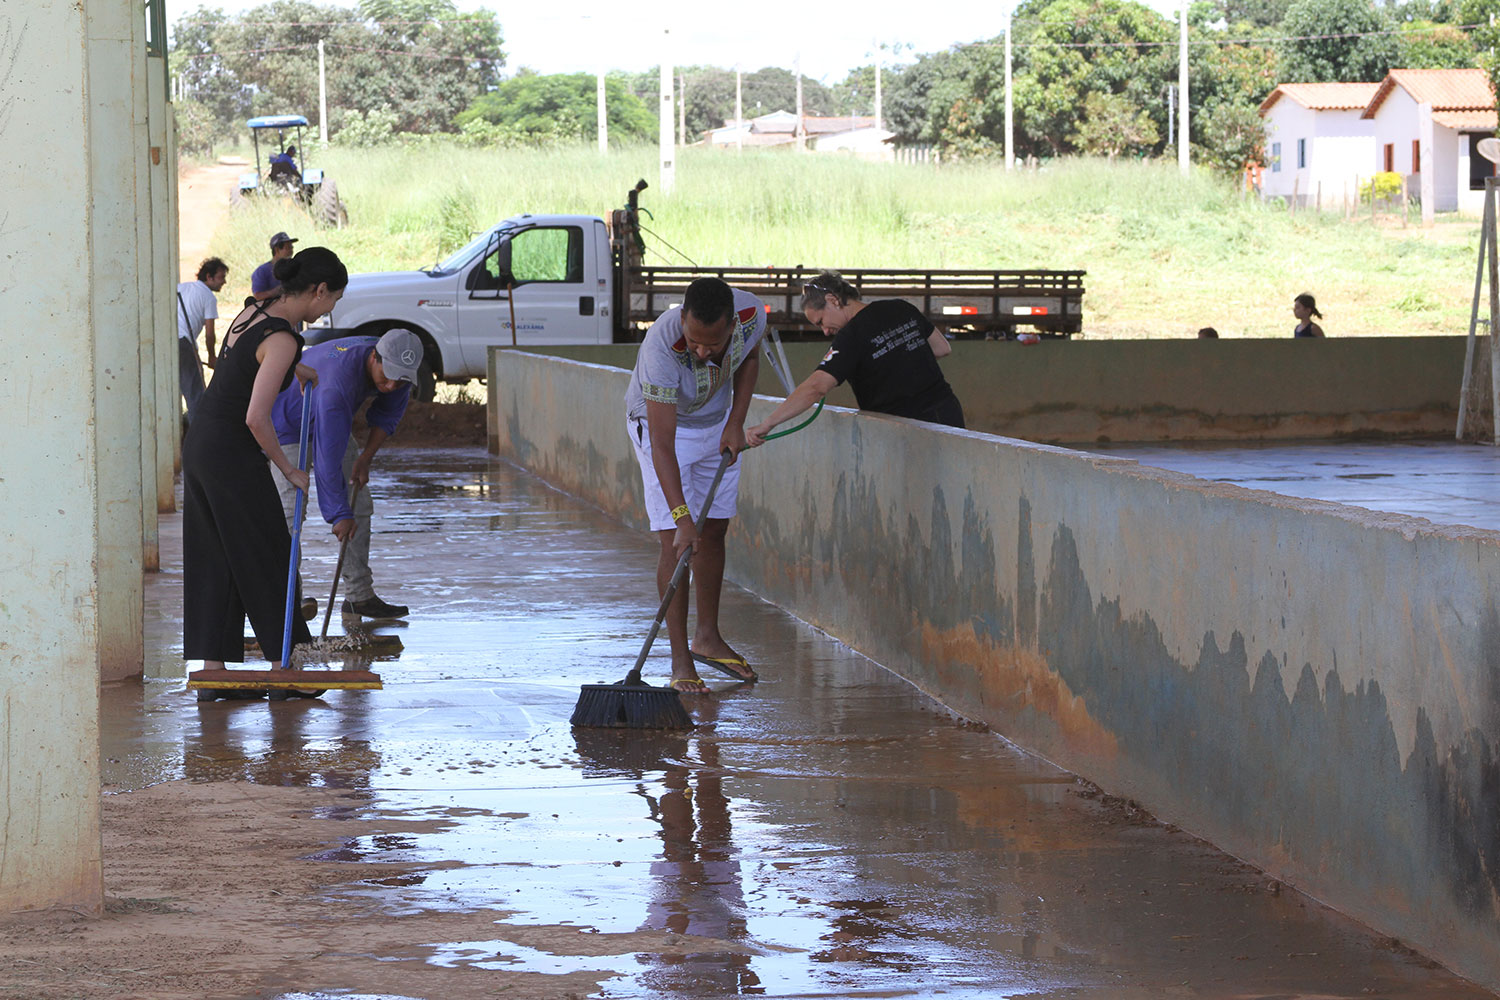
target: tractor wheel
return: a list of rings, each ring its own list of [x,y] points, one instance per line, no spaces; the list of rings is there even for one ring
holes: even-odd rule
[[[315,220],[332,228],[342,228],[348,224],[348,214],[345,206],[339,198],[336,183],[330,179],[324,179],[313,198],[312,211]]]

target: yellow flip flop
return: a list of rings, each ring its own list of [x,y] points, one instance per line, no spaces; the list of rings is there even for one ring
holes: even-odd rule
[[[699,678],[676,678],[669,681],[669,686],[680,693],[695,694],[701,694],[708,693],[707,685]]]
[[[752,683],[758,680],[758,676],[743,657],[727,657],[721,658],[711,657],[690,651],[691,658],[699,663],[713,668],[738,681]],[[734,668],[742,668],[743,672]]]

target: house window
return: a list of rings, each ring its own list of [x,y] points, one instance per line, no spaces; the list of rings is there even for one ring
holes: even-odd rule
[[[1297,163],[1298,169],[1305,169],[1307,165],[1306,158],[1306,139],[1299,138],[1297,141]]]
[[[1383,172],[1394,172],[1394,143],[1388,143],[1383,145]]]
[[[1281,168],[1281,144],[1278,142],[1271,144],[1271,168],[1272,172],[1280,172]]]
[[[1490,161],[1481,155],[1478,150],[1478,142],[1490,136],[1484,133],[1471,133],[1466,136],[1468,141],[1469,157],[1469,190],[1483,190],[1485,185],[1485,178],[1500,175],[1500,167]]]
[[[1412,150],[1411,149],[1412,173],[1416,174],[1421,172],[1420,140],[1413,140],[1411,144]]]

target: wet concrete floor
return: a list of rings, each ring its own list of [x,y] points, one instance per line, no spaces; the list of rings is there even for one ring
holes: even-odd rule
[[[400,633],[406,648],[398,660],[378,663],[383,692],[335,692],[316,702],[197,704],[181,685],[178,516],[162,519],[165,571],[149,580],[148,646],[161,678],[107,686],[103,711],[105,780],[121,791],[179,777],[359,789],[363,810],[439,822],[431,832],[351,839],[321,855],[334,862],[405,861],[413,871],[340,888],[388,911],[508,909],[507,924],[571,924],[604,932],[656,929],[732,942],[720,952],[677,955],[557,955],[497,939],[422,944],[426,963],[560,974],[593,970],[601,997],[717,997],[738,994],[790,997],[1480,997],[1491,996],[1182,832],[1158,823],[987,731],[964,723],[880,666],[743,590],[726,588],[724,630],[761,672],[753,688],[711,678],[714,695],[687,699],[699,728],[680,734],[571,730],[567,721],[582,683],[616,679],[628,670],[653,613],[654,541],[479,450],[389,451],[377,461],[374,566],[381,596],[414,606]],[[312,531],[304,570],[313,593],[330,582],[336,550],[324,531]],[[279,1000],[349,995],[335,982],[303,982]],[[370,940],[370,953],[411,952],[412,942]],[[648,664],[658,681],[668,666],[661,652]]]
[[[1136,460],[1142,464],[1289,496],[1331,501],[1376,511],[1407,514],[1440,523],[1500,530],[1500,448],[1441,440],[1416,442],[1192,443],[1161,445],[1094,445],[1086,450]]]

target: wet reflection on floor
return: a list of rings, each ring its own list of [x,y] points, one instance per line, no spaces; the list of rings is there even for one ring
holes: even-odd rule
[[[889,672],[742,590],[727,589],[724,629],[763,677],[751,688],[711,679],[716,695],[685,699],[700,726],[687,734],[573,730],[566,724],[581,684],[620,678],[630,666],[653,611],[654,543],[482,451],[398,451],[380,456],[373,565],[382,596],[414,607],[409,623],[374,626],[404,641],[401,657],[378,664],[385,690],[333,692],[318,701],[197,703],[182,689],[175,517],[162,520],[165,572],[151,581],[149,641],[162,679],[105,690],[105,780],[120,791],[179,777],[349,789],[339,815],[401,817],[416,831],[350,837],[317,856],[331,864],[404,863],[337,891],[389,913],[496,910],[493,939],[370,942],[371,954],[441,966],[597,974],[600,997],[844,996],[1487,996],[1199,842],[1146,819],[987,731],[963,724]],[[338,553],[332,541],[313,531],[303,572],[326,589]],[[553,925],[580,929],[574,954],[548,952],[524,931]],[[625,951],[603,936],[638,932],[663,945]],[[307,983],[281,1000],[343,996],[331,984]],[[647,664],[650,678],[667,674],[664,645]]]

